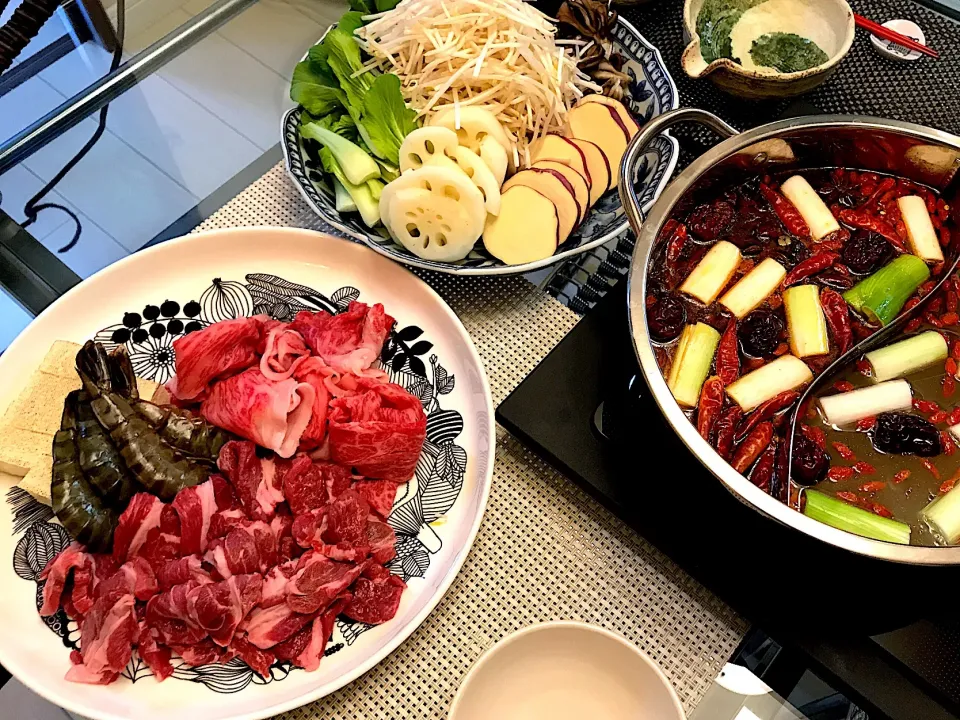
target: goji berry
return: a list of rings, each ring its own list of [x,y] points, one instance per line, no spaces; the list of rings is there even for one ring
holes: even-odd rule
[[[907,324],[903,330],[907,333],[912,333],[919,329],[923,321],[919,318],[912,318]]]
[[[941,431],[941,445],[943,449],[943,454],[949,456],[954,454],[956,447],[947,431]]]
[[[951,350],[950,355],[955,360],[960,360],[960,340],[954,340],[951,346]]]
[[[909,478],[911,474],[910,470],[905,469],[898,472],[893,476],[893,480],[894,484],[899,484]]]
[[[941,476],[940,472],[933,464],[930,460],[924,458],[921,461],[923,465],[927,470],[935,479],[939,480]]]
[[[858,360],[856,364],[858,372],[862,375],[866,377],[872,377],[872,368],[868,360],[860,359],[862,360]]]
[[[861,485],[859,489],[863,492],[872,492],[870,493],[878,492],[886,487],[886,483],[882,481],[869,481]]]
[[[886,518],[893,518],[893,513],[887,507],[879,503],[869,503],[867,507],[873,513]]]
[[[856,424],[856,429],[859,431],[867,431],[871,429],[875,426],[876,422],[876,416],[869,416],[860,420]]]
[[[864,461],[859,461],[852,466],[855,472],[862,475],[870,475],[875,473],[876,469],[871,464]]]
[[[949,376],[945,376],[942,382],[942,394],[944,398],[950,398],[953,394],[956,388],[956,381],[953,377]]]
[[[944,368],[947,373],[951,375],[956,376],[958,367],[957,362],[954,358],[948,357],[944,364]]]
[[[960,306],[960,297],[954,290],[948,290],[946,296],[946,309],[951,312],[956,312]]]
[[[955,425],[960,423],[960,405],[953,410],[949,413],[947,421],[948,425]]]
[[[801,431],[807,438],[815,443],[822,449],[826,450],[826,437],[824,431],[819,428],[810,426],[803,424],[805,425],[801,425]]]
[[[931,423],[936,424],[940,424],[946,421],[948,414],[946,411],[940,411],[933,414],[928,418]]]
[[[840,456],[842,458],[846,460],[855,459],[855,453],[845,444],[841,442],[833,442],[832,445],[837,452]]]
[[[921,412],[928,414],[939,412],[941,409],[937,403],[931,401],[915,398],[912,402],[913,408]]]
[[[943,309],[943,297],[937,297],[928,302],[927,310],[936,313],[940,313]]]
[[[945,225],[940,228],[939,235],[940,244],[945,247],[949,245],[951,241],[951,232]]]
[[[960,316],[955,312],[945,312],[940,318],[942,323],[947,326],[952,326],[957,324],[960,320]]]
[[[774,355],[779,357],[785,355],[789,350],[789,346],[785,343],[779,343],[777,347],[776,347],[774,351]]]
[[[848,381],[841,380],[834,383],[834,387],[837,391],[842,393],[847,392],[854,390],[855,386]]]
[[[847,480],[855,475],[855,471],[853,467],[835,466],[830,468],[827,474],[828,479],[833,482],[837,482]]]
[[[945,494],[951,491],[955,487],[957,480],[952,478],[940,484],[939,491],[940,494]]]
[[[851,503],[859,504],[860,500],[859,496],[852,492],[848,491],[841,491],[836,493],[836,497]]]

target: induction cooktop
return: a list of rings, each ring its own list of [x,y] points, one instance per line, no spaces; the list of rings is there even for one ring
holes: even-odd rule
[[[631,346],[626,307],[626,280],[620,281],[498,408],[497,419],[504,427],[554,465],[774,640],[804,657],[814,671],[840,686],[856,702],[892,718],[960,718],[960,624],[956,589],[960,591],[960,569],[911,567],[865,558],[817,541],[763,516],[734,497],[699,462],[672,431],[648,391]]]

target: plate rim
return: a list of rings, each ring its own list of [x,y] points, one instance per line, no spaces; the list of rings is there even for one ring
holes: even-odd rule
[[[472,338],[457,315],[436,290],[408,269],[397,263],[392,263],[425,288],[460,332],[469,358],[479,367],[483,399],[487,412],[486,429],[488,440],[486,471],[477,479],[481,486],[476,515],[463,543],[451,560],[450,568],[437,585],[437,589],[408,624],[356,668],[294,699],[273,704],[263,709],[230,716],[230,720],[260,720],[313,703],[351,683],[378,665],[398,648],[418,629],[446,595],[470,554],[488,505],[496,459],[496,432],[492,394],[486,368]],[[205,241],[209,238],[236,234],[253,235],[264,230],[292,236],[310,236],[314,242],[319,236],[325,241],[344,243],[360,252],[368,252],[370,248],[321,231],[281,226],[258,225],[252,226],[214,229],[181,236],[132,254],[98,271],[72,288],[37,315],[27,327],[71,299],[84,284],[109,270],[134,262],[134,258],[172,251],[163,249]],[[30,690],[58,707],[94,720],[129,720],[125,717],[97,709],[50,691],[47,686],[34,684],[19,673],[23,665],[0,644],[0,663],[15,678]],[[27,332],[21,331],[4,353],[5,357],[15,356]]]
[[[282,113],[280,124],[280,144],[283,155],[285,173],[315,216],[352,239],[364,245],[380,255],[398,263],[445,274],[470,276],[523,274],[540,269],[594,249],[629,231],[629,223],[624,214],[616,227],[598,238],[543,259],[519,265],[502,265],[487,267],[476,267],[460,266],[447,263],[429,264],[416,257],[400,257],[374,242],[365,234],[359,233],[338,222],[330,221],[319,210],[304,188],[293,173],[291,156],[284,131],[291,114],[299,110],[301,106],[297,105]],[[617,23],[621,24],[647,48],[653,52],[659,66],[672,91],[672,103],[663,112],[677,109],[680,105],[678,88],[658,47],[648,41],[623,15],[618,15]],[[649,211],[672,178],[679,160],[680,145],[677,139],[667,130],[660,134],[670,143],[672,151],[663,174],[654,189],[653,199],[642,206],[644,215]],[[335,23],[325,29],[320,39],[324,37]],[[305,52],[300,61],[308,56]]]

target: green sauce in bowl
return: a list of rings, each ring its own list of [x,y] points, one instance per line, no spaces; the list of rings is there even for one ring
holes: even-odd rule
[[[752,59],[756,65],[772,67],[783,73],[799,72],[825,63],[829,59],[826,53],[812,41],[792,33],[775,32],[763,35],[753,41],[750,52]]]

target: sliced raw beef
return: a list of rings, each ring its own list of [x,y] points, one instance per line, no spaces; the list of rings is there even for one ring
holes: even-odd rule
[[[331,457],[338,464],[352,468],[365,477],[406,483],[413,475],[426,435],[426,417],[419,399],[397,385],[360,378],[357,393],[331,400],[328,425]]]
[[[148,533],[155,528],[159,528],[161,514],[165,504],[155,496],[144,492],[136,494],[132,497],[127,507],[121,515],[114,536],[113,556],[120,563],[124,562],[137,554],[147,539]]]
[[[333,316],[321,311],[315,313],[300,311],[290,326],[303,336],[310,348],[335,370],[341,373],[353,373],[359,375],[372,366],[379,356],[388,333],[396,321],[386,313],[381,303],[369,307],[362,302],[350,302],[346,312]]]
[[[118,592],[99,597],[81,625],[81,655],[84,662],[80,665],[73,665],[66,675],[66,680],[95,684],[106,684],[113,682],[129,661],[138,636],[138,624],[135,613],[135,599],[133,594]]]
[[[226,662],[230,659],[235,656],[232,652],[225,653],[216,645],[211,640],[207,639],[190,645],[171,645],[171,649],[183,658],[188,665],[197,666],[205,665],[218,662]]]
[[[287,603],[294,612],[311,613],[324,610],[332,603],[334,599],[349,587],[361,573],[361,566],[349,563],[336,562],[318,553],[311,551],[299,558],[299,569],[288,585]]]
[[[221,540],[215,540],[204,557],[205,561],[213,565],[217,572],[225,579],[237,575],[264,572],[278,563],[277,540],[273,527],[262,521],[245,521],[235,527]]]
[[[213,386],[200,411],[205,419],[220,427],[274,451],[283,458],[293,455],[310,420],[315,396],[314,388],[310,384],[298,382],[292,378],[277,382],[264,377],[258,368],[252,368],[237,375],[221,380]]]
[[[138,654],[151,671],[159,683],[173,674],[174,669],[171,663],[171,652],[170,648],[158,642],[158,632],[154,629],[149,627],[145,622],[140,622],[139,630]]]
[[[261,319],[244,317],[215,323],[203,329],[187,334],[173,342],[176,365],[176,376],[167,383],[167,388],[174,397],[182,401],[193,400],[203,396],[204,392],[214,380],[227,376],[256,365],[259,359],[258,349],[262,341],[262,324]]]
[[[296,515],[319,507],[326,503],[326,486],[321,467],[304,454],[298,454],[288,463],[283,474],[283,494],[292,512]]]
[[[168,645],[187,646],[198,643],[207,636],[206,631],[200,628],[190,611],[188,596],[198,585],[192,581],[174,587],[153,597],[147,602],[145,620],[150,627],[157,629],[163,642]]]
[[[191,555],[166,562],[160,569],[157,575],[158,584],[161,591],[167,591],[176,585],[192,582],[196,584],[206,584],[214,582],[207,571],[202,568],[200,556]]]
[[[315,399],[310,420],[300,440],[299,450],[308,451],[321,445],[325,440],[327,429],[327,415],[330,396],[327,383],[331,375],[336,373],[319,358],[315,356],[309,356],[295,370],[293,377],[299,382],[310,384],[315,389]]]
[[[177,494],[172,503],[172,507],[176,511],[180,521],[181,552],[188,555],[199,554],[206,549],[211,518],[218,511],[214,487],[212,481],[207,481],[198,486],[184,489]]]
[[[322,537],[325,542],[356,544],[365,543],[367,519],[369,512],[369,507],[359,494],[353,490],[348,490],[327,506],[327,525]]]
[[[133,594],[137,600],[146,601],[155,595],[159,589],[157,579],[149,563],[145,558],[138,556],[125,563],[110,577],[97,585],[95,594],[98,599],[107,595],[118,594]]]
[[[180,537],[182,530],[179,515],[172,504],[165,504],[161,512],[159,527],[161,532]]]
[[[374,563],[382,565],[393,559],[396,555],[396,536],[392,528],[387,524],[374,519],[371,516],[366,525],[366,541],[369,547],[370,555]]]
[[[323,543],[322,536],[326,523],[327,507],[322,507],[296,516],[292,526],[292,537],[300,547],[307,548]]]
[[[352,601],[343,611],[346,616],[354,620],[374,625],[381,624],[393,618],[398,609],[402,593],[406,586],[402,579],[394,575],[379,580],[374,580],[364,577],[360,577],[353,586],[352,591],[354,596]]]
[[[278,659],[289,660],[295,665],[309,671],[317,670],[324,655],[327,644],[332,634],[337,616],[352,599],[352,594],[344,593],[321,615],[313,620],[311,624],[305,627],[292,637],[274,648],[274,653]]]
[[[43,588],[43,602],[39,612],[41,616],[47,616],[54,615],[60,607],[62,594],[68,578],[72,572],[90,562],[90,556],[79,543],[73,542],[49,562],[40,575],[40,579],[45,581]]]
[[[151,529],[147,534],[146,540],[140,549],[138,555],[148,561],[156,573],[170,560],[181,556],[180,537],[161,532],[160,527]]]
[[[244,662],[254,671],[264,678],[267,678],[270,674],[270,667],[276,660],[275,656],[271,653],[256,647],[246,638],[241,636],[234,638],[231,647]]]
[[[265,481],[264,460],[258,457],[255,443],[247,441],[230,441],[222,448],[218,457],[218,466],[232,485],[248,517],[259,519],[263,518],[263,512],[257,498],[260,486]]]
[[[312,620],[313,614],[302,614],[295,612],[289,605],[281,603],[267,608],[255,608],[242,624],[241,629],[245,631],[250,642],[261,649],[267,649],[288,639]]]
[[[354,483],[352,487],[367,503],[373,511],[383,519],[387,518],[391,511],[397,495],[397,484],[388,480],[359,480]]]
[[[285,602],[289,580],[297,572],[297,560],[290,560],[272,568],[264,577],[261,600],[259,604],[260,608],[267,608]]]
[[[280,325],[267,332],[265,349],[259,365],[262,374],[269,379],[279,381],[293,377],[296,370],[310,355],[310,350],[299,333],[284,325]]]
[[[263,578],[257,574],[233,576],[222,582],[195,587],[187,592],[187,605],[193,624],[205,630],[216,644],[224,648],[230,645],[237,627],[261,599]]]
[[[244,511],[240,508],[217,512],[211,519],[208,541],[208,548],[214,539],[225,537],[230,530],[247,519]]]

